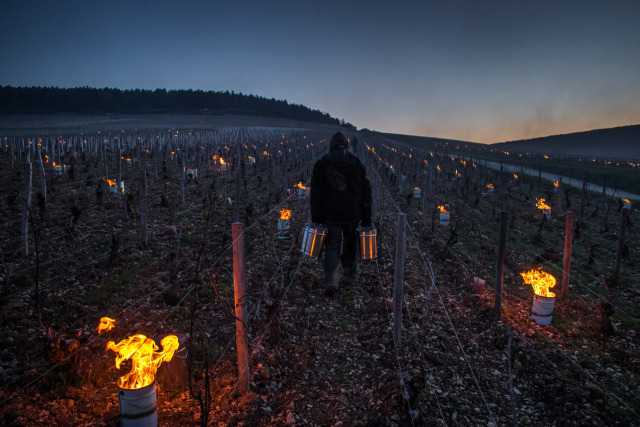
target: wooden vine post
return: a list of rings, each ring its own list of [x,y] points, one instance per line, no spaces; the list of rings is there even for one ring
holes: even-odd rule
[[[42,162],[41,150],[40,146],[37,151],[38,157],[38,166],[40,174],[42,193],[44,200],[45,205],[46,205],[47,197],[47,189],[46,178],[43,161]]]
[[[234,205],[233,203],[234,210],[234,214],[233,218],[234,222],[239,222],[240,206],[240,197],[241,175],[241,143],[239,139],[237,142],[237,146],[236,161],[234,162],[235,174],[235,186]]]
[[[243,394],[247,391],[249,378],[249,361],[247,336],[248,332],[245,323],[247,321],[246,312],[245,289],[244,239],[243,224],[235,221],[232,225],[233,253],[233,266],[234,292],[236,323],[236,343],[238,363],[238,385],[240,393]]]
[[[565,240],[564,253],[563,272],[562,285],[560,295],[560,300],[565,300],[569,295],[569,284],[571,264],[572,240],[572,212],[567,210],[566,217]]]
[[[503,294],[504,272],[504,267],[506,243],[507,223],[507,213],[503,210],[500,215],[500,229],[497,253],[496,268],[495,291],[495,311],[499,318],[501,317],[502,298]]]
[[[142,243],[145,248],[147,247],[147,220],[148,204],[147,189],[146,162],[144,158],[144,151],[140,145],[139,148],[139,156],[138,160],[140,167],[140,183],[141,191],[140,210],[141,232],[141,239]]]
[[[392,328],[394,344],[397,350],[401,348],[402,341],[401,337],[402,321],[403,292],[404,274],[404,268],[406,245],[406,214],[400,212],[398,215],[397,232],[394,276],[393,301],[393,324]]]
[[[628,208],[622,208],[621,212],[617,251],[615,265],[614,275],[616,278],[619,274],[621,259],[623,255],[625,237],[627,222],[627,218]]]
[[[25,177],[25,201],[23,210],[21,231],[22,247],[22,252],[23,258],[27,256],[29,251],[28,242],[28,223],[30,212],[31,193],[32,179],[32,166],[28,155],[25,159],[24,167]]]
[[[185,201],[185,186],[186,174],[185,163],[185,159],[184,146],[180,153],[181,157],[181,200],[183,204]]]
[[[562,192],[563,194],[562,187],[562,177],[558,177],[557,196],[557,214],[561,216],[562,208]]]

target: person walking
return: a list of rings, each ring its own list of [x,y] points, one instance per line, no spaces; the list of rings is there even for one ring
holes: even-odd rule
[[[348,151],[348,141],[344,134],[337,132],[330,139],[330,151],[315,163],[310,186],[310,204],[312,221],[316,224],[325,224],[328,228],[325,243],[324,274],[325,293],[330,295],[339,289],[338,276],[340,264],[347,284],[354,285],[357,277],[356,254],[357,237],[356,229],[360,223],[364,227],[371,227],[371,207],[372,203],[371,188],[364,164],[353,154]]]

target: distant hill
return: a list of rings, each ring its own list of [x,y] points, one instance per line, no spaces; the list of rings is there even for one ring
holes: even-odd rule
[[[459,146],[462,147],[476,147],[483,146],[483,144],[457,140],[433,137],[386,133],[374,131],[367,129],[363,129],[360,133],[364,136],[374,136],[384,138],[394,143],[422,150],[431,150],[441,148],[445,148],[454,149]]]
[[[308,122],[342,126],[350,130],[355,130],[354,126],[320,111],[311,109],[303,105],[291,104],[284,100],[269,99],[253,95],[247,95],[227,91],[221,92],[195,90],[143,90],[139,89],[125,90],[107,88],[99,89],[86,87],[74,88],[40,87],[22,87],[0,86],[0,114],[16,115],[53,114],[187,114],[214,115],[244,115],[279,118]]]
[[[558,135],[494,144],[491,146],[524,152],[535,152],[549,154],[561,154],[583,156],[594,156],[611,158],[640,159],[640,124],[627,126]]]

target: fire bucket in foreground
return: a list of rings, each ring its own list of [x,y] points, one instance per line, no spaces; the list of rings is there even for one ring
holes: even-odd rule
[[[327,228],[321,225],[311,224],[306,224],[302,241],[302,246],[301,251],[307,255],[314,257],[319,257],[322,246],[327,233]]]
[[[373,259],[377,258],[377,232],[375,228],[369,227],[361,227],[356,230],[358,237],[360,252],[360,258],[364,260],[369,259]]]
[[[555,297],[547,297],[534,294],[533,304],[531,311],[531,317],[534,321],[540,325],[550,325],[552,318],[552,314],[554,307],[555,301]]]
[[[555,287],[556,281],[553,276],[539,269],[534,269],[527,272],[520,273],[524,280],[524,284],[531,284],[534,291],[533,305],[531,311],[531,318],[537,323],[541,325],[549,325],[551,322],[553,309],[555,302],[555,294],[548,289]]]
[[[186,343],[186,338],[184,334],[177,333],[173,335],[178,336],[179,347],[174,353],[170,361],[162,363],[158,368],[156,375],[156,381],[163,391],[174,391],[184,389],[188,383],[188,365],[187,361],[188,355],[188,351]]]
[[[125,389],[118,387],[118,399],[121,417],[121,422],[123,427],[146,427],[157,426],[157,390],[156,383],[154,382],[145,387],[136,389]]]

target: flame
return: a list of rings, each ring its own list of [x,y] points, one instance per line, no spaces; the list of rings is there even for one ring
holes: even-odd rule
[[[225,160],[221,157],[219,159],[221,165],[225,165],[226,164]]]
[[[446,210],[444,206],[440,205],[442,206],[438,206],[438,210],[439,209],[441,213],[448,213],[450,212]]]
[[[549,156],[548,155],[544,155],[545,160],[546,159],[549,159]]]
[[[308,187],[306,187],[301,183],[303,182],[300,182],[295,186],[301,189],[305,189]]]
[[[551,207],[545,204],[545,200],[544,198],[540,199],[536,198],[537,201],[536,206],[538,209],[545,210],[550,210],[551,208]]]
[[[280,219],[285,220],[290,220],[291,214],[291,210],[289,209],[284,209],[284,208],[280,210]]]
[[[494,188],[494,185],[490,183],[490,184],[487,185],[487,188],[492,189]]]
[[[164,351],[158,352],[158,347],[153,340],[141,334],[137,334],[121,341],[117,344],[113,341],[108,341],[106,349],[116,352],[115,364],[118,370],[122,362],[128,359],[132,360],[132,368],[129,373],[119,378],[117,382],[118,387],[125,389],[139,389],[151,384],[155,379],[155,375],[158,368],[163,361],[170,362],[174,353],[179,348],[179,342],[177,336],[173,335],[168,335],[161,340],[161,345]]]
[[[109,187],[111,187],[116,186],[116,182],[112,180],[105,178],[103,178],[107,183]]]
[[[515,173],[513,174],[514,178],[514,179],[518,179],[518,175]]]
[[[559,181],[556,179],[554,179],[554,184],[553,182],[554,187],[559,187]]]
[[[620,200],[624,203],[626,203],[630,204],[631,202],[629,199],[623,198]]]
[[[533,269],[528,272],[520,273],[524,280],[524,284],[531,284],[533,288],[535,294],[540,296],[547,297],[555,297],[555,293],[549,291],[549,287],[550,288],[554,287],[556,283],[556,279],[551,275],[545,272],[541,271],[541,268],[537,270]]]
[[[105,332],[109,331],[115,327],[116,320],[108,317],[103,317],[100,319],[100,323],[96,329],[98,334],[100,334],[104,331]]]

